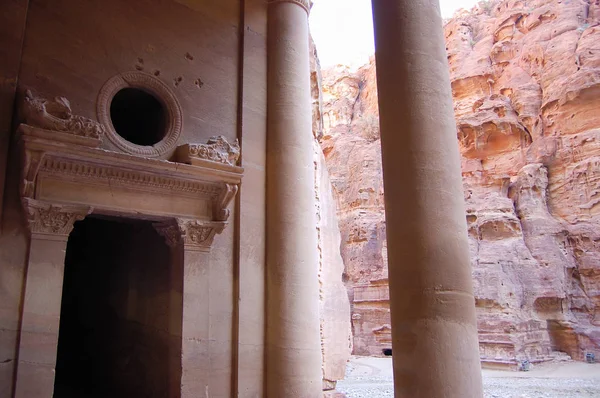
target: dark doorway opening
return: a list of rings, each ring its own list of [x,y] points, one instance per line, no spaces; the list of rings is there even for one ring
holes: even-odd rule
[[[108,398],[135,397],[162,398],[176,396],[181,377],[181,306],[182,275],[169,249],[150,222],[112,218],[89,218],[75,224],[67,245],[62,299],[54,398],[89,397]]]
[[[167,118],[167,113],[165,107],[162,102],[153,95],[141,89],[135,88],[124,88],[117,92],[111,101],[110,110],[111,121],[116,132],[128,141],[138,145],[147,146],[153,145],[161,141],[166,136]]]

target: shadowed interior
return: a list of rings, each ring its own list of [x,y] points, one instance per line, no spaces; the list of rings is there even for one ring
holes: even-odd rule
[[[180,291],[182,276],[172,264],[169,248],[149,222],[120,219],[89,218],[76,224],[68,242],[66,254],[54,398],[79,397],[167,397],[171,385],[178,385],[181,378],[181,309],[180,300],[174,299]]]
[[[161,141],[166,134],[167,119],[164,105],[153,95],[143,90],[136,88],[124,88],[117,92],[111,101],[110,110],[111,119],[116,132],[131,143],[144,146],[151,146]]]

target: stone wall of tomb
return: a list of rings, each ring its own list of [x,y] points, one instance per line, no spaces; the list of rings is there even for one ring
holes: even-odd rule
[[[214,240],[210,254],[210,266],[205,272],[208,283],[209,350],[197,359],[211,370],[204,390],[213,397],[230,396],[234,388],[244,397],[263,396],[264,377],[265,299],[265,224],[267,209],[265,205],[266,125],[266,68],[267,4],[262,0],[203,2],[185,0],[84,2],[71,0],[13,0],[6,5],[11,8],[0,19],[0,53],[5,61],[0,67],[0,186],[5,190],[1,207],[0,261],[0,398],[10,398],[12,394],[25,282],[29,236],[20,198],[22,160],[16,145],[15,131],[25,116],[48,124],[41,127],[67,130],[73,126],[63,120],[107,123],[110,118],[110,99],[115,90],[128,84],[147,87],[166,95],[161,98],[169,113],[181,115],[178,133],[167,147],[150,154],[138,153],[122,140],[104,136],[101,146],[106,150],[173,161],[178,155],[174,148],[185,143],[205,143],[210,137],[220,135],[231,143],[238,138],[241,148],[240,164],[244,169],[243,181],[235,201],[231,205],[228,225]],[[333,391],[336,380],[343,377],[351,346],[349,301],[342,280],[343,271],[335,206],[321,149],[315,140],[315,211],[318,215],[319,259],[321,290],[321,324],[323,363],[323,389]],[[154,326],[151,321],[121,316],[124,328],[140,337],[137,345],[131,348],[133,356],[149,344],[164,347],[174,336],[167,336],[150,332]],[[24,98],[41,99],[46,113],[23,115],[16,110]],[[58,296],[56,291],[42,291],[46,295]],[[156,391],[167,387],[161,384]]]
[[[182,128],[177,140],[160,158],[171,159],[176,146],[189,142],[205,142],[211,136],[222,135],[231,143],[237,138],[244,149],[241,164],[245,169],[245,183],[238,194],[238,201],[230,206],[229,226],[214,240],[208,273],[210,296],[214,298],[209,304],[210,342],[206,357],[211,367],[210,382],[206,389],[213,396],[230,396],[234,378],[243,396],[263,396],[264,299],[266,87],[266,24],[267,6],[264,1],[238,1],[200,2],[183,0],[82,2],[74,1],[15,0],[7,2],[0,29],[2,63],[0,71],[0,186],[4,188],[0,244],[0,398],[11,398],[13,385],[29,238],[18,190],[21,166],[18,152],[14,144],[9,143],[20,120],[13,106],[27,88],[41,98],[65,97],[73,114],[99,121],[98,101],[104,86],[113,77],[128,73],[150,76],[149,81],[158,81],[176,98],[182,117]],[[106,150],[123,151],[106,138],[102,145]],[[245,20],[239,23],[243,12]]]

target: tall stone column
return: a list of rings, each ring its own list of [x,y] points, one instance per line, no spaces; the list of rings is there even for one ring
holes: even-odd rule
[[[267,396],[271,398],[285,397],[314,398],[322,396],[319,303],[318,262],[314,189],[309,61],[308,0],[270,0],[268,15],[268,93],[267,178],[267,363]]]
[[[209,306],[210,298],[209,278],[210,266],[210,251],[215,235],[223,232],[226,222],[210,222],[188,219],[177,219],[177,229],[162,229],[159,233],[166,237],[171,247],[180,247],[175,254],[175,260],[183,263],[179,266],[183,274],[181,342],[181,398],[195,398],[204,394],[211,396],[210,320]]]
[[[69,235],[76,221],[81,220],[93,210],[89,206],[57,205],[30,199],[23,199],[28,218],[28,224],[31,234],[28,257],[18,352],[18,359],[15,382],[14,398],[49,398],[53,396],[60,316],[66,247]]]
[[[397,397],[428,397],[462,398],[482,396],[482,389],[477,332],[459,156],[448,69],[439,4],[437,0],[372,0],[374,21],[387,231],[395,393]]]

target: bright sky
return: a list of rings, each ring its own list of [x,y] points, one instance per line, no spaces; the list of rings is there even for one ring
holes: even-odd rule
[[[317,47],[321,64],[323,68],[339,64],[343,64],[351,66],[359,66],[364,64],[368,61],[368,57],[374,53],[371,0],[314,0],[310,18],[311,31]],[[454,12],[461,8],[470,8],[478,2],[478,0],[439,0],[443,18],[451,17]]]

